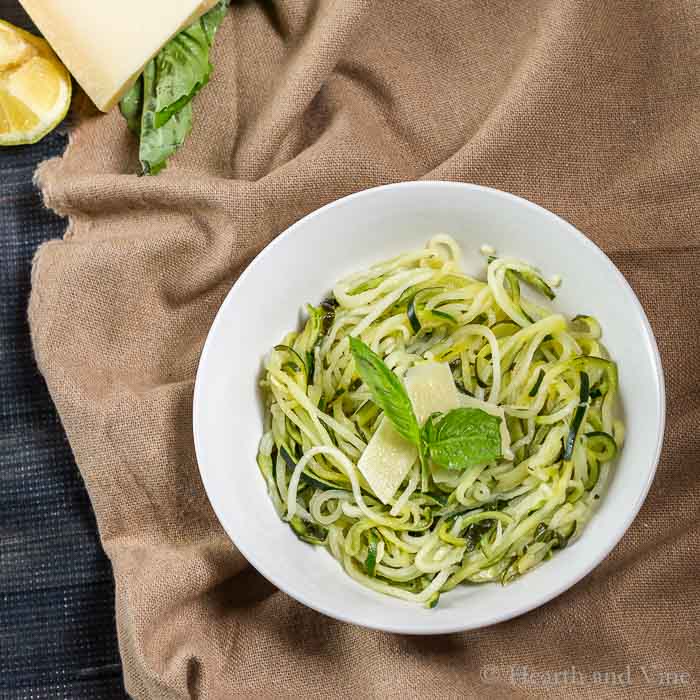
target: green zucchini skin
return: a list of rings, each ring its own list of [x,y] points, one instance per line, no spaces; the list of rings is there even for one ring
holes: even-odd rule
[[[407,309],[407,313],[410,324],[412,329],[414,333],[418,333],[421,329],[421,324],[418,318],[416,311],[415,300],[415,295],[408,305]]]
[[[592,452],[599,462],[607,462],[613,460],[617,455],[618,448],[613,436],[603,431],[592,431],[586,433],[587,441],[587,449]]]
[[[431,292],[442,291],[443,288],[426,288],[418,291],[411,297],[408,303],[406,311],[410,325],[414,333],[418,333],[423,329],[435,328],[444,325],[456,325],[457,321],[453,316],[438,309],[429,310],[425,308],[425,301]]]
[[[374,577],[376,573],[377,556],[378,546],[378,537],[371,529],[368,534],[368,552],[365,564],[368,575]]]
[[[299,539],[309,544],[318,545],[325,545],[327,538],[327,530],[318,525],[313,525],[302,520],[298,515],[288,522],[292,530]]]
[[[531,398],[532,397],[536,396],[538,392],[544,378],[545,374],[544,370],[540,370],[537,380],[528,394]]]
[[[293,375],[302,377],[304,385],[308,385],[308,370],[306,362],[300,355],[299,353],[290,346],[279,344],[274,347],[274,350],[287,356],[287,359],[282,364],[282,368],[290,371]]]
[[[587,372],[580,372],[580,397],[578,406],[577,406],[565,444],[563,459],[566,461],[571,459],[572,457],[577,437],[583,421],[589,402],[589,378]]]

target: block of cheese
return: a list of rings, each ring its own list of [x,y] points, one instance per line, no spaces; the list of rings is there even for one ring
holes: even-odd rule
[[[24,8],[65,65],[100,110],[107,111],[113,107],[142,71],[147,62],[154,57],[166,42],[215,4],[217,0],[118,0],[114,2],[103,0],[19,0]]]
[[[378,498],[386,504],[392,499],[417,458],[417,449],[397,432],[389,420],[384,417],[361,456],[357,466]],[[449,366],[445,363],[427,362],[415,366],[407,371],[404,384],[418,421],[421,425],[434,412],[444,413],[460,406],[459,393],[455,385]]]

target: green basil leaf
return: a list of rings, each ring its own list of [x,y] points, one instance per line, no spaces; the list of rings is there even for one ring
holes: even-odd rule
[[[436,440],[436,423],[440,418],[442,414],[438,413],[432,413],[425,422],[422,429],[422,439],[425,445],[428,445]]]
[[[209,51],[213,41],[214,35],[225,15],[229,4],[229,0],[221,0],[210,10],[188,27],[180,32],[164,46],[155,58],[157,79],[155,95],[155,111],[154,124],[157,129],[167,123],[172,116],[185,107],[209,80],[212,69],[209,59]]]
[[[144,174],[156,174],[165,167],[167,159],[180,147],[191,130],[192,124],[192,117],[191,104],[187,105],[170,119],[167,124],[159,128],[155,126],[155,63],[152,59],[146,66],[143,75],[143,110],[141,121],[139,155]]]
[[[433,462],[446,469],[464,469],[474,465],[487,463],[501,457],[502,451],[500,428],[501,419],[476,408],[457,408],[438,417],[436,413],[430,416],[423,429],[423,438],[429,455]]]
[[[122,98],[119,104],[121,114],[126,119],[129,130],[138,137],[141,130],[141,120],[143,108],[143,76],[141,75]]]
[[[421,432],[408,395],[400,380],[372,350],[363,342],[357,338],[350,337],[350,345],[358,373],[372,394],[373,400],[384,412],[393,425],[397,432],[420,449],[421,445]]]
[[[221,0],[201,17],[200,20],[208,42],[209,46],[213,45],[214,36],[225,16],[228,10],[230,4],[230,0]]]

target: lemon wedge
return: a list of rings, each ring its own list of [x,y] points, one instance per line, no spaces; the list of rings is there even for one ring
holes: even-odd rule
[[[59,124],[68,111],[71,97],[71,80],[68,72],[45,41],[7,22],[0,20],[0,145],[30,144],[39,140]]]

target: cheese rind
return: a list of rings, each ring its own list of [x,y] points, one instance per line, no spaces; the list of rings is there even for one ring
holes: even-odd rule
[[[106,112],[114,106],[142,71],[147,62],[157,54],[165,43],[215,4],[217,0],[122,0],[116,2],[96,2],[92,0],[19,0],[24,8],[65,65],[99,109]]]

